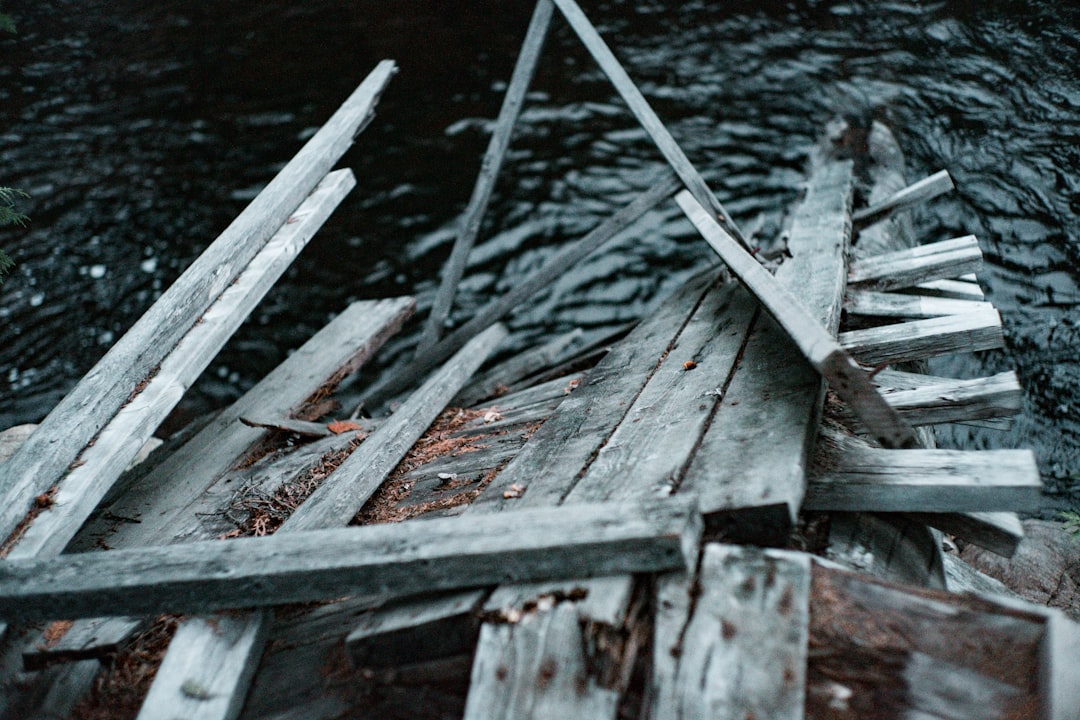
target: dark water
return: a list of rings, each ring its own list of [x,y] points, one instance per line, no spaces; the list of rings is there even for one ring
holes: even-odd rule
[[[39,419],[241,209],[380,59],[394,57],[402,68],[379,107],[379,116],[346,158],[360,185],[198,384],[185,410],[189,414],[237,396],[352,299],[414,293],[429,303],[531,10],[531,1],[451,3],[438,0],[279,3],[104,0],[8,2],[2,6],[19,23],[19,36],[0,40],[0,184],[28,190],[29,231],[0,231],[0,245],[20,263],[0,290],[0,427]],[[1080,188],[1080,11],[1044,3],[724,2],[588,2],[583,3],[656,109],[739,222],[767,240],[777,233],[780,210],[797,194],[805,154],[827,119],[838,113],[889,121],[908,155],[910,178],[948,167],[960,190],[918,215],[918,229],[925,242],[976,232],[989,262],[979,281],[1005,317],[1007,350],[939,362],[936,371],[968,376],[1016,367],[1026,392],[1025,411],[1011,432],[952,430],[942,440],[963,447],[1032,446],[1054,494],[1049,505],[1080,504],[1071,475],[1080,471],[1078,283]],[[557,21],[455,315],[460,319],[647,187],[662,166],[658,155],[568,30]],[[518,344],[556,329],[609,327],[633,318],[710,256],[675,208],[647,215],[636,233],[570,271],[555,288],[512,319]],[[403,353],[401,342],[385,355],[391,363]]]

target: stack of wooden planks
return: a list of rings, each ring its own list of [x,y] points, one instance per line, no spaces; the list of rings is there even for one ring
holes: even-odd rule
[[[890,137],[879,125],[871,129],[868,174],[826,143],[812,156],[806,192],[791,214],[786,259],[772,275],[742,247],[743,236],[573,0],[540,0],[440,297],[411,366],[364,394],[369,405],[395,400],[388,416],[327,421],[328,399],[414,312],[410,297],[355,302],[235,404],[167,442],[144,462],[124,472],[152,432],[353,183],[348,170],[329,171],[367,119],[394,66],[382,63],[268,188],[4,464],[4,557],[0,562],[0,717],[277,718],[402,717],[531,718],[1080,717],[1080,629],[1058,612],[1022,602],[942,550],[941,531],[1008,556],[1023,535],[1015,511],[1038,509],[1041,481],[1029,450],[938,450],[927,427],[954,422],[997,425],[1019,409],[1020,387],[1013,373],[964,380],[933,376],[919,363],[939,354],[1002,347],[1001,318],[978,289],[979,243],[969,237],[912,246],[905,209],[952,186],[945,173],[905,188]],[[442,337],[451,302],[555,7],[585,44],[659,146],[680,182],[664,179],[469,323]],[[646,211],[671,197],[726,265],[696,274],[634,327],[591,338],[578,329],[479,372],[507,334],[497,321],[557,276],[558,267],[595,251]],[[874,177],[867,208],[852,212],[858,176]]]

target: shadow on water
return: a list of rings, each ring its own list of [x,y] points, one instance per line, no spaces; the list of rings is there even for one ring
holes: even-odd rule
[[[531,8],[531,1],[447,3],[430,0],[283,3],[99,0],[38,3],[5,1],[21,32],[0,40],[0,183],[28,190],[29,231],[0,231],[0,243],[19,263],[0,291],[0,427],[39,419],[229,222],[380,59],[392,56],[401,67],[372,124],[346,158],[360,185],[199,382],[180,418],[219,405],[248,388],[352,299],[414,293],[428,303],[470,188]],[[976,232],[989,262],[979,280],[1005,316],[1007,351],[943,359],[935,371],[971,375],[1016,367],[1025,389],[1025,411],[1011,432],[948,429],[942,441],[964,447],[1033,446],[1057,505],[1080,503],[1071,475],[1079,471],[1080,362],[1078,358],[1080,163],[1080,13],[1046,3],[666,2],[583,3],[651,102],[738,220],[767,241],[778,233],[781,211],[797,194],[807,150],[827,119],[838,113],[883,119],[893,126],[908,157],[911,178],[948,167],[960,190],[921,212],[916,221],[924,242]],[[660,158],[566,27],[556,23],[454,317],[460,320],[644,189],[662,169]],[[638,316],[710,255],[672,205],[646,216],[635,231],[578,267],[511,320],[517,345],[559,328],[608,328]],[[401,341],[384,354],[384,368],[402,357]]]

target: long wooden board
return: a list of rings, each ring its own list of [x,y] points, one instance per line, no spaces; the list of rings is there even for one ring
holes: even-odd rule
[[[1033,454],[1028,450],[959,451],[955,450],[886,450],[870,449],[837,454],[827,463],[817,465],[804,505],[806,510],[900,512],[968,512],[1036,510],[1042,502],[1040,477]]]
[[[848,281],[850,285],[866,289],[883,290],[905,288],[936,280],[955,278],[964,274],[977,272],[981,267],[983,257],[977,240],[973,235],[858,259],[850,265]]]
[[[38,514],[9,553],[9,557],[20,558],[60,553],[106,493],[160,424],[278,278],[356,183],[351,171],[343,170],[330,174],[297,209],[296,222],[285,223],[230,286],[221,293],[195,326],[180,341],[141,390],[105,424],[93,445],[82,452],[78,463],[55,489],[53,503]]]
[[[881,201],[873,204],[854,213],[853,220],[856,225],[864,226],[884,219],[894,212],[928,201],[952,190],[955,186],[947,170],[941,170],[900,190]]]
[[[844,309],[850,315],[891,318],[921,319],[960,314],[987,309],[992,305],[982,301],[957,299],[914,294],[883,292],[853,288],[849,288],[844,300]]]
[[[383,61],[270,183],[45,418],[38,430],[5,465],[5,490],[0,509],[0,537],[7,538],[32,506],[35,497],[55,485],[94,437],[154,371],[215,300],[227,288],[351,145],[355,136],[372,119],[374,106],[397,68],[392,61]]]
[[[694,503],[671,499],[660,502],[589,505],[426,521],[419,529],[409,524],[390,524],[158,547],[63,556],[41,560],[8,560],[0,564],[0,617],[15,621],[163,612],[202,612],[216,609],[260,606],[325,599],[349,594],[398,596],[509,581],[538,580],[565,576],[568,571],[583,577],[631,572],[654,572],[692,567],[702,529]]]
[[[840,333],[839,340],[842,347],[862,363],[869,365],[889,364],[923,359],[956,352],[971,352],[1003,347],[1004,340],[1000,315],[993,307],[973,312],[921,320],[916,320],[862,330],[854,330]]]

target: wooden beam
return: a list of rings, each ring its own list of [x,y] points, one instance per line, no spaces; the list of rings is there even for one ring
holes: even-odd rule
[[[916,440],[912,430],[885,401],[864,372],[821,322],[810,314],[799,300],[735,242],[696,200],[685,190],[676,195],[676,200],[687,216],[710,245],[783,329],[802,354],[823,377],[882,445],[895,448],[916,446]]]
[[[718,720],[744,720],[748,718],[803,720],[809,627],[810,558],[806,554],[714,544],[705,547],[697,582],[698,593],[692,603],[687,589],[657,598],[659,607],[655,634],[651,716],[657,718],[714,718]]]
[[[496,324],[473,339],[442,368],[425,382],[389,419],[384,421],[285,522],[278,532],[288,536],[295,532],[347,524],[457,392],[505,337],[506,329]],[[174,654],[182,656],[173,667],[204,668],[188,657],[219,656],[221,639],[212,632],[197,629],[185,635],[185,644],[171,647],[166,656]],[[228,669],[207,665],[194,679],[204,685],[225,681],[219,676],[227,671],[237,676],[227,682],[242,696],[248,687],[243,681],[259,658],[253,645],[252,650],[242,661],[231,661]],[[146,720],[163,709],[174,707],[177,695],[175,679],[158,674],[139,713]],[[256,636],[263,631],[256,628],[267,622],[265,614],[255,613],[245,620],[254,627],[247,633]],[[210,712],[197,718],[218,717]]]
[[[1022,404],[1022,391],[1016,373],[1009,371],[989,377],[964,380],[946,380],[907,390],[885,391],[885,399],[912,425],[922,425],[976,420],[1010,416],[1020,412]]]
[[[624,231],[643,214],[671,195],[677,187],[673,178],[665,177],[595,228],[584,237],[562,249],[535,271],[518,282],[503,296],[486,305],[470,320],[434,346],[419,354],[406,369],[378,384],[365,394],[365,403],[375,405],[390,398],[414,384],[479,333],[506,316],[528,299],[563,275],[566,271]]]
[[[921,283],[912,287],[899,290],[899,292],[911,292],[924,295],[965,300],[980,301],[985,300],[985,295],[977,282],[973,280],[969,281],[965,280],[943,279]]]
[[[78,462],[56,487],[53,503],[39,513],[10,551],[9,557],[16,558],[59,554],[155,430],[213,359],[243,321],[355,184],[351,171],[343,170],[330,174],[297,209],[294,223],[286,222],[230,286],[222,292],[197,323],[162,361],[158,370],[131,400],[106,423],[92,445],[82,452]]]
[[[885,200],[855,212],[853,216],[854,223],[858,226],[864,226],[884,219],[897,210],[908,208],[920,203],[925,202],[953,190],[955,186],[947,170],[941,170],[897,192]]]
[[[850,315],[873,317],[889,317],[913,319],[929,318],[959,314],[991,308],[991,304],[983,301],[965,300],[925,295],[882,292],[852,288],[847,291],[844,301],[844,310]]]
[[[1015,512],[973,512],[971,513],[906,513],[909,518],[959,538],[1007,558],[1012,557],[1024,536],[1023,525]]]
[[[389,604],[362,617],[345,639],[345,644],[354,667],[392,667],[450,657],[459,654],[462,648],[475,644],[480,625],[479,618],[480,605],[486,593],[459,593],[439,597],[428,597]]]
[[[971,352],[1004,347],[1001,317],[993,308],[957,315],[898,323],[879,327],[840,333],[839,338],[840,345],[860,362],[867,365],[889,364],[921,359],[958,352]]]
[[[0,504],[0,537],[7,538],[30,510],[36,496],[47,491],[60,480],[90,442],[189,331],[292,214],[350,146],[355,136],[372,117],[374,105],[395,71],[394,62],[384,61],[373,71],[342,106],[252,202],[47,416],[35,433],[6,464],[4,500]]]
[[[690,568],[695,559],[702,526],[694,503],[674,499],[660,502],[579,506],[426,521],[418,528],[406,523],[326,530],[148,548],[61,556],[42,560],[7,560],[0,564],[0,618],[25,621],[121,614],[185,613],[323,600],[349,594],[398,596],[505,582],[538,580],[562,577],[570,572],[584,577]]]
[[[645,130],[691,194],[703,208],[708,208],[714,219],[722,223],[725,230],[743,246],[748,247],[747,241],[731,217],[677,143],[575,0],[553,0],[571,27],[626,103],[635,117]]]
[[[531,19],[496,122],[494,131],[484,156],[479,174],[467,207],[431,311],[417,348],[417,357],[421,356],[439,340],[453,304],[457,287],[464,273],[469,254],[477,237],[518,118],[540,57],[553,12],[552,0],[538,0]]]
[[[877,255],[853,261],[849,269],[848,283],[852,286],[879,291],[906,288],[937,280],[953,278],[968,272],[977,272],[981,267],[983,257],[977,240],[973,235]]]
[[[974,512],[1016,510],[1034,510],[1041,506],[1041,481],[1033,454],[1028,450],[959,451],[955,450],[889,450],[871,449],[836,454],[814,468],[812,479],[804,506],[805,510],[834,511],[910,512]]]
[[[578,343],[585,334],[580,327],[571,331],[557,335],[548,341],[519,353],[476,377],[452,400],[451,404],[460,407],[470,407],[481,401],[500,396],[500,392],[506,393],[511,385],[529,376],[554,366],[562,361],[567,349]]]

